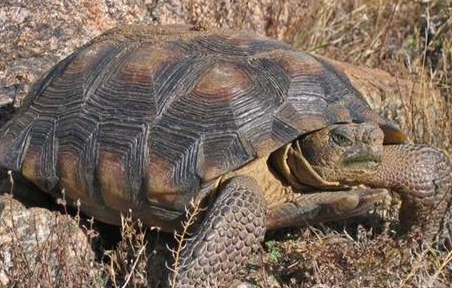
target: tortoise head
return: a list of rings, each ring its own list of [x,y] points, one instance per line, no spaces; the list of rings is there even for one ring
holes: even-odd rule
[[[376,172],[382,161],[384,133],[376,123],[345,123],[331,125],[301,137],[292,142],[283,152],[284,156],[282,158],[285,163],[278,166],[285,167],[283,174],[292,186],[307,185],[324,188],[359,184]]]
[[[302,152],[304,156],[321,178],[327,181],[336,181],[342,184],[354,184],[360,182],[371,174],[375,173],[380,164],[382,159],[384,134],[377,124],[371,123],[349,123],[332,125],[310,134],[303,138],[297,141],[297,146]],[[290,164],[295,161],[289,161],[289,166],[296,166]]]

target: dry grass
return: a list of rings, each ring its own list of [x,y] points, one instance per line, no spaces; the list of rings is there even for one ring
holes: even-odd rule
[[[378,0],[308,0],[304,1],[282,0],[264,4],[268,15],[265,30],[267,34],[281,38],[297,47],[335,59],[384,69],[401,78],[409,78],[429,88],[439,89],[443,98],[451,105],[452,69],[452,5],[450,1]],[[414,235],[410,238],[396,240],[389,225],[360,218],[365,226],[349,223],[346,230],[341,228],[322,227],[288,230],[269,236],[262,262],[247,278],[251,281],[258,279],[258,287],[310,287],[315,284],[326,284],[332,287],[451,287],[451,252],[437,250]],[[52,247],[41,246],[36,266],[31,266],[24,254],[20,239],[10,242],[11,247],[0,247],[0,251],[7,249],[13,251],[14,264],[8,277],[20,287],[54,286],[65,287],[160,287],[162,279],[166,279],[165,260],[171,255],[164,244],[169,241],[177,250],[177,245],[165,236],[145,228],[130,217],[126,217],[120,230],[98,228],[101,234],[95,243],[98,258],[95,263],[79,261],[75,270],[67,266],[68,260],[62,251],[69,248],[64,238],[72,232],[67,226],[55,224],[52,237],[59,239]],[[253,27],[244,8],[235,14],[231,23],[224,20],[224,11],[220,9],[214,11],[214,19],[223,26]],[[444,121],[452,122],[452,108],[445,116]],[[440,143],[440,146],[450,149],[451,143]],[[412,139],[420,140],[413,129]],[[58,265],[50,265],[49,259],[54,259]],[[27,284],[18,284],[23,279],[28,279]],[[54,278],[55,268],[61,277]],[[191,17],[198,18],[193,9]],[[98,273],[92,274],[94,267]]]
[[[146,230],[140,221],[134,221],[132,217],[132,211],[127,217],[121,217],[120,240],[115,249],[104,251],[104,268],[108,276],[106,281],[113,287],[148,287],[148,280],[146,266],[149,256],[146,250],[147,245],[146,236]]]
[[[451,260],[451,253],[438,250],[431,245],[426,243],[418,236],[413,236],[406,239],[395,239],[390,230],[374,233],[370,228],[360,225],[353,229],[343,230],[339,232],[331,227],[310,227],[294,233],[282,241],[271,242],[272,246],[266,258],[267,265],[279,283],[285,283],[280,287],[310,287],[316,284],[324,284],[334,287],[450,287],[451,281],[447,266]],[[278,249],[280,257],[274,257],[271,252]]]
[[[204,210],[201,206],[199,201],[191,201],[190,206],[186,208],[186,212],[187,218],[182,224],[182,232],[174,232],[176,244],[175,248],[167,248],[171,253],[173,259],[173,263],[169,269],[172,274],[170,278],[170,284],[169,282],[171,288],[176,288],[178,272],[183,264],[181,259],[182,251],[187,247],[187,242],[192,236],[190,232],[196,223],[200,215]]]

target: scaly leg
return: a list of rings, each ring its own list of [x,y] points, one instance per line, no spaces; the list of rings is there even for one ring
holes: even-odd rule
[[[265,232],[266,211],[267,205],[255,180],[247,177],[234,177],[221,186],[218,197],[210,208],[203,222],[185,248],[182,253],[181,264],[177,270],[176,283],[170,283],[170,287],[184,288],[207,287],[228,287],[236,274],[245,263],[253,250],[257,249],[264,238]]]
[[[338,220],[347,218],[362,214],[368,211],[373,204],[383,199],[387,193],[387,189],[354,188],[355,189],[344,191],[324,191],[308,194],[300,194],[294,199],[277,207],[270,212],[267,219],[267,229],[275,229],[284,227],[306,225],[322,222]]]
[[[443,223],[443,219],[448,209],[451,196],[452,184],[452,170],[450,162],[446,155],[439,150],[433,147],[425,145],[386,145],[384,149],[382,164],[377,173],[366,184],[375,187],[383,187],[388,188],[401,195],[402,205],[400,212],[400,222],[402,232],[406,232],[414,228],[420,228],[428,239],[432,239],[437,235],[442,238],[441,241],[446,241],[451,232],[450,229],[451,223]]]

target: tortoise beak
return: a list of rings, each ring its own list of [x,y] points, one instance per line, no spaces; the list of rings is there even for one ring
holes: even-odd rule
[[[377,167],[381,164],[382,160],[382,148],[380,147],[363,144],[359,144],[352,147],[346,152],[342,155],[342,162],[347,166],[352,167],[356,166],[359,167],[363,166],[370,167]]]

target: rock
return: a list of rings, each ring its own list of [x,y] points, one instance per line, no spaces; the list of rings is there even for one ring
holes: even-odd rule
[[[55,285],[63,287],[71,287],[64,284],[78,278],[80,283],[91,282],[97,272],[94,266],[94,253],[91,249],[90,241],[76,221],[68,215],[64,215],[41,208],[27,208],[8,194],[0,195],[0,264],[0,287],[12,287],[27,279],[28,284],[38,283],[44,286],[49,285],[49,287]],[[28,287],[36,287],[35,284]]]
[[[78,0],[74,1],[55,1],[49,0],[37,1],[15,0],[0,1],[0,38],[9,40],[0,42],[0,103],[10,102],[14,100],[20,105],[20,101],[30,89],[30,85],[59,60],[66,56],[76,48],[95,36],[121,22],[146,22],[146,19],[153,19],[148,14],[145,1],[125,1],[117,0],[95,1]]]

